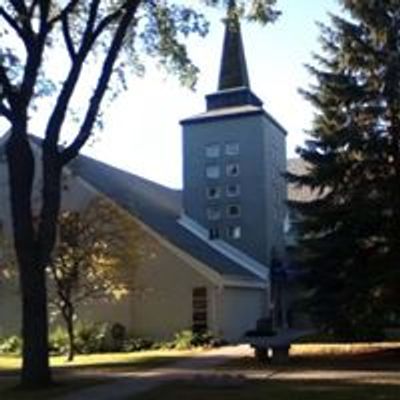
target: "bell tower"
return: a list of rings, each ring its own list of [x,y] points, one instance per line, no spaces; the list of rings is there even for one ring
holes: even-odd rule
[[[206,112],[181,121],[183,129],[183,216],[199,227],[199,235],[203,235],[204,239],[227,244],[266,266],[270,264],[272,251],[284,255],[283,225],[285,212],[286,186],[283,175],[286,169],[286,132],[282,126],[264,110],[262,101],[251,90],[240,24],[234,1],[231,0],[226,21],[220,71],[217,91],[206,96]]]

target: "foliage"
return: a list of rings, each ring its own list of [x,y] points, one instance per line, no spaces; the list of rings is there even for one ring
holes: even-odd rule
[[[124,352],[134,352],[153,349],[157,349],[164,348],[161,343],[160,345],[159,345],[153,342],[152,340],[144,338],[136,337],[128,337],[124,342],[123,347],[124,348],[122,348]]]
[[[63,167],[76,157],[97,126],[101,124],[101,115],[106,105],[105,100],[119,91],[113,79],[124,87],[126,75],[130,70],[142,71],[139,54],[144,53],[157,60],[170,72],[174,72],[184,85],[193,86],[197,73],[182,41],[191,33],[206,35],[208,25],[202,13],[179,1],[131,0],[17,0],[2,0],[0,8],[0,118],[10,125],[6,151],[9,176],[14,242],[20,275],[23,317],[22,331],[24,339],[22,381],[27,386],[48,385],[51,380],[48,358],[48,325],[45,269],[48,265],[57,239],[57,225],[61,203],[61,178]],[[39,116],[43,119],[40,130],[44,138],[40,163],[42,167],[40,209],[37,223],[33,220],[32,193],[35,174],[35,161],[27,133],[40,133],[35,130],[35,118]],[[241,12],[247,12],[248,18],[264,22],[276,19],[275,0],[239,1]],[[199,0],[198,4],[215,5],[227,4],[225,0]],[[52,95],[45,112],[40,112],[40,99]],[[234,9],[235,1],[229,0],[230,10]]]
[[[136,265],[151,254],[151,248],[150,241],[131,216],[109,201],[102,198],[97,198],[80,212],[65,211],[61,215],[59,225],[59,238],[50,267],[51,275],[55,284],[55,296],[51,299],[60,312],[65,323],[70,339],[69,360],[73,359],[75,347],[74,333],[74,323],[78,316],[78,307],[82,304],[95,300],[105,299],[118,301],[132,290]]]
[[[74,339],[74,348],[77,354],[92,354],[108,352],[114,352],[115,350],[109,337],[110,335],[110,325],[106,323],[84,323],[80,322],[76,324]],[[70,350],[70,339],[66,329],[59,326],[50,334],[50,340],[49,340],[51,352],[56,355],[68,355]]]
[[[209,332],[203,332],[199,333],[188,330],[183,330],[183,331],[176,333],[174,338],[173,345],[174,349],[182,350],[189,349],[195,347],[212,346],[217,344],[218,342],[213,335]]]
[[[332,16],[331,26],[321,25],[323,54],[314,56],[318,65],[307,67],[317,82],[303,93],[316,109],[310,140],[298,151],[309,169],[305,175],[289,175],[289,179],[297,185],[308,187],[315,194],[309,202],[291,202],[292,206],[301,213],[296,227],[300,233],[299,251],[309,272],[306,281],[310,290],[309,310],[323,329],[339,338],[360,340],[379,339],[389,313],[399,315],[400,249],[400,51],[400,3],[396,1],[369,1],[343,0],[342,4],[351,18]]]
[[[0,354],[10,353],[17,354],[21,354],[22,345],[22,341],[20,337],[15,335],[13,335],[8,337],[2,338],[0,338]]]
[[[61,326],[58,326],[50,332],[49,339],[49,343],[50,353],[54,355],[64,355],[68,354],[69,348],[69,338],[66,329]]]
[[[89,354],[107,352],[107,344],[108,324],[82,324],[77,326],[76,343],[76,348],[80,354]]]

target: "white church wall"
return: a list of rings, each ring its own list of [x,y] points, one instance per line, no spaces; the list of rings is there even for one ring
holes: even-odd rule
[[[136,279],[139,291],[131,299],[131,331],[139,336],[150,337],[154,339],[170,339],[179,331],[192,328],[192,289],[198,287],[205,287],[207,291],[207,320],[210,330],[216,330],[214,317],[215,313],[215,304],[213,300],[213,294],[215,287],[209,279],[195,270],[185,261],[163,246],[159,246],[156,256],[147,262],[137,270]]]
[[[246,331],[255,329],[257,320],[266,316],[267,308],[266,294],[264,290],[258,289],[231,287],[225,287],[221,299],[221,336],[230,341],[238,341],[242,338]]]

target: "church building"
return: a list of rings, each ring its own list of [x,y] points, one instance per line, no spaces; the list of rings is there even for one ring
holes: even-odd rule
[[[143,290],[131,294],[120,300],[101,303],[94,301],[83,309],[81,315],[88,320],[123,324],[131,334],[156,339],[170,338],[177,332],[187,329],[202,331],[206,330],[221,338],[232,341],[239,340],[246,331],[254,328],[258,319],[270,316],[274,306],[271,277],[272,262],[285,260],[284,230],[286,185],[283,174],[286,170],[286,131],[263,107],[263,103],[251,89],[239,21],[226,24],[217,92],[206,96],[206,112],[184,119],[181,123],[183,134],[183,190],[174,190],[82,155],[71,163],[66,172],[69,189],[63,196],[63,209],[82,209],[95,197],[104,196],[126,211],[153,243],[153,256],[147,259],[138,267],[132,268],[135,285]],[[19,290],[9,290],[6,281],[0,281],[0,336],[19,330]],[[7,174],[5,159],[2,155],[7,138],[7,134],[0,141],[0,200],[1,205],[8,203]],[[10,227],[9,207],[0,207],[0,218],[3,227]],[[39,155],[41,142],[32,138],[32,148]],[[40,189],[39,170],[36,189]]]

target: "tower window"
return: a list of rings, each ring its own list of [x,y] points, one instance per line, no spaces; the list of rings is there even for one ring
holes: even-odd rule
[[[227,215],[230,217],[239,217],[241,213],[241,210],[239,205],[229,205],[227,208]]]
[[[240,195],[240,185],[238,184],[231,184],[226,187],[226,193],[227,197],[235,197]]]
[[[234,239],[236,240],[241,238],[241,227],[239,226],[228,226],[227,229],[227,234],[228,238]]]
[[[238,155],[240,151],[239,144],[240,143],[234,142],[229,142],[231,143],[226,143],[225,148],[225,154],[228,156],[233,156]]]
[[[205,149],[205,153],[206,157],[211,158],[216,158],[220,156],[220,145],[218,144],[209,144],[211,145],[207,145]]]
[[[206,174],[207,178],[214,179],[216,179],[220,177],[220,167],[217,165],[210,165],[206,167]]]
[[[230,163],[226,165],[226,175],[230,177],[234,177],[239,176],[239,164],[237,163]]]
[[[220,194],[221,192],[220,187],[214,186],[212,187],[207,187],[206,192],[208,200],[209,199],[216,199],[220,198]]]
[[[219,239],[220,237],[220,232],[218,227],[214,227],[209,229],[209,239],[212,240]]]
[[[221,217],[221,210],[217,207],[208,207],[207,210],[207,219],[210,220],[214,220],[212,221],[219,220]]]

